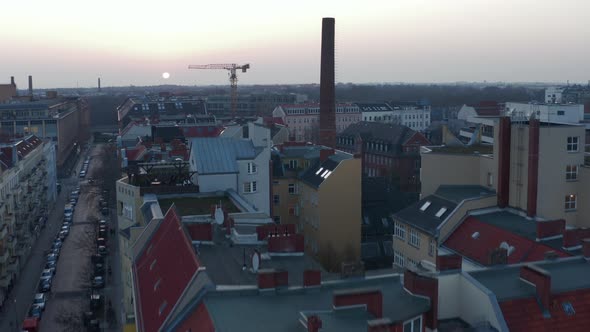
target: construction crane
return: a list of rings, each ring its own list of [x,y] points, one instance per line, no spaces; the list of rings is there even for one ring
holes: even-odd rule
[[[251,66],[248,64],[243,65],[231,64],[209,64],[207,65],[189,65],[188,69],[223,69],[229,71],[229,77],[231,89],[230,94],[231,107],[232,119],[235,119],[237,112],[237,70],[241,70],[244,74]]]

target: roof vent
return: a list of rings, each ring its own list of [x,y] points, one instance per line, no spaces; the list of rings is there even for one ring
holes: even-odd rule
[[[474,232],[471,237],[474,239],[478,239],[480,235],[480,233],[478,232]]]
[[[514,246],[511,246],[506,242],[505,241],[501,243],[499,247],[506,250],[507,252],[507,256],[510,256],[511,253],[514,252],[515,248]]]
[[[431,204],[431,202],[430,201],[426,201],[421,207],[420,209],[423,213]]]
[[[571,302],[563,302],[562,305],[562,307],[564,311],[568,316],[572,316],[575,314],[575,310]]]

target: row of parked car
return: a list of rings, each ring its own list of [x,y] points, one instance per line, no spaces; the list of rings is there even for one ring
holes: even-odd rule
[[[83,164],[82,168],[79,174],[79,178],[85,178],[88,172],[88,169],[90,161],[91,156],[87,156]]]
[[[38,286],[38,292],[35,296],[29,312],[29,317],[37,318],[40,319],[44,310],[47,299],[47,293],[51,291],[53,278],[55,275],[58,261],[62,246],[69,234],[71,226],[73,222],[73,215],[80,193],[80,189],[78,186],[70,195],[70,202],[64,208],[64,215],[62,227],[53,242],[51,248],[47,254],[45,267],[42,272]]]

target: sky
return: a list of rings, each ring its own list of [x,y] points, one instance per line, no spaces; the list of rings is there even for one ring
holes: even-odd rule
[[[336,81],[358,83],[406,82],[415,83],[504,81],[509,82],[588,82],[590,78],[590,20],[590,0],[377,0],[305,0],[293,1],[259,0],[242,1],[148,0],[103,0],[99,1],[61,0],[20,0],[3,2],[0,8],[0,83],[7,83],[13,75],[19,88],[26,88],[28,75],[33,75],[35,88],[94,87],[101,76],[102,86],[153,85],[166,84],[201,85],[229,83],[227,73],[222,70],[188,70],[188,64],[228,63],[251,64],[248,73],[239,74],[239,84],[302,84],[319,82],[319,72],[322,17],[334,17],[336,21]],[[167,80],[162,77],[164,72],[171,74]]]

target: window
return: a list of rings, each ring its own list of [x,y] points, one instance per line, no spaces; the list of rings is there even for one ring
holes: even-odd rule
[[[394,230],[395,234],[396,237],[400,239],[405,240],[405,225],[402,224],[398,222],[395,222]]]
[[[417,262],[415,260],[408,257],[407,260],[408,265],[411,267],[415,267],[417,264]]]
[[[296,169],[298,165],[297,160],[290,160],[289,163],[289,168],[294,169]]]
[[[248,174],[253,174],[257,173],[257,168],[256,164],[252,163],[253,162],[248,162],[247,167]]]
[[[404,267],[405,265],[405,258],[403,254],[397,251],[394,251],[394,264],[400,266],[400,267]]]
[[[129,219],[133,220],[133,208],[131,205],[127,204],[123,204],[123,208],[122,211],[123,216]]]
[[[404,327],[403,331],[406,332],[421,332],[422,330],[422,316],[419,316],[411,320],[404,322]]]
[[[275,205],[276,205],[280,204],[280,195],[273,195],[273,201]]]
[[[559,111],[557,111],[557,115],[560,116],[561,116],[565,115],[565,111],[561,110]]]
[[[493,185],[493,175],[492,173],[488,173],[487,176],[487,185],[490,187],[494,186]]]
[[[570,152],[577,152],[578,150],[578,145],[579,137],[575,136],[576,137],[568,137],[567,140],[567,151]]]
[[[430,239],[429,244],[429,254],[430,256],[434,256],[435,249],[436,243],[434,239]]]
[[[576,208],[576,195],[572,194],[565,196],[565,209],[566,211],[571,210],[575,210]]]
[[[416,230],[412,229],[410,229],[409,243],[414,246],[418,248],[420,247],[420,235]]]
[[[420,209],[423,213],[431,204],[431,202],[430,201],[426,201],[420,208]]]
[[[257,182],[255,181],[251,181],[253,182],[244,182],[243,187],[243,192],[246,193],[253,193],[257,192]]]
[[[447,210],[447,208],[446,207],[442,207],[436,214],[435,216],[438,218],[442,218],[441,217]]]
[[[288,184],[288,193],[291,194],[297,194],[297,189],[295,184]]]
[[[273,219],[274,222],[278,224],[280,224],[280,220],[281,220],[280,216],[274,216]]]
[[[578,166],[576,165],[567,165],[566,168],[566,180],[572,181],[573,180],[577,180]]]

